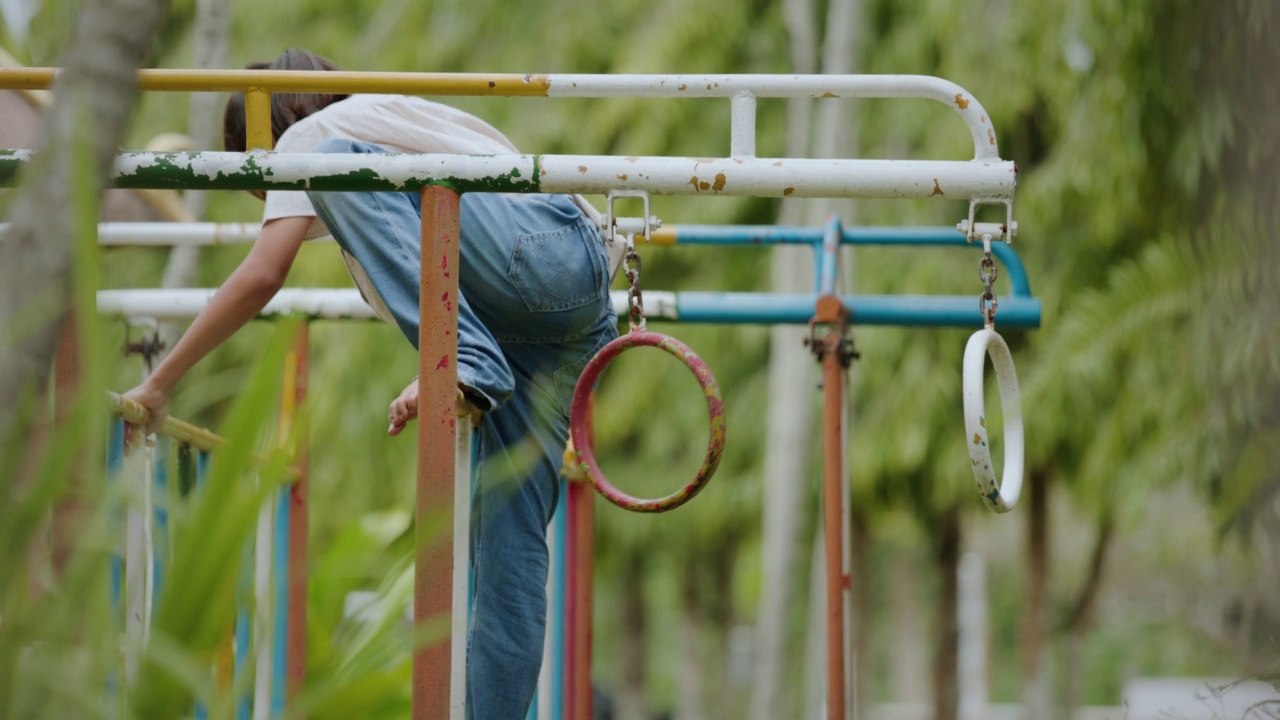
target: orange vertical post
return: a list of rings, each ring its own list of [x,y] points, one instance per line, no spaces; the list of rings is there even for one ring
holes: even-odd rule
[[[62,426],[72,413],[81,388],[82,375],[78,320],[74,312],[68,312],[62,326],[55,351],[54,380],[54,428]],[[78,486],[82,479],[83,466],[77,465],[73,468],[72,485],[74,489],[54,505],[52,516],[50,555],[54,578],[61,578],[77,542],[83,520],[84,510],[81,504],[82,493]],[[42,451],[47,449],[42,442],[53,436],[41,420],[37,447]]]
[[[845,372],[851,358],[845,331],[848,311],[836,295],[827,294],[819,298],[811,325],[814,334],[810,338],[811,346],[822,362],[824,395],[823,418],[823,510],[827,616],[827,720],[843,720],[847,717],[844,594],[849,581],[844,569],[843,554],[843,498],[844,468],[843,447],[844,439],[843,416],[845,396]],[[825,326],[825,331],[818,338],[817,325]]]
[[[827,346],[823,361],[824,393],[824,483],[823,499],[824,539],[827,597],[828,719],[841,720],[845,715],[844,603],[843,594],[846,580],[843,569],[842,504],[842,451],[843,433],[842,412],[844,397],[844,371],[837,352],[832,350],[832,344],[841,342],[840,333],[828,333],[822,342]]]
[[[420,634],[425,624],[432,619],[449,617],[452,609],[454,476],[456,439],[457,338],[460,196],[446,187],[430,186],[422,192],[422,245],[420,298],[418,463],[416,511],[416,565],[414,607],[415,632]],[[450,717],[451,644],[464,639],[448,637],[441,641],[422,644],[423,637],[415,634],[412,682],[413,720],[444,720]]]

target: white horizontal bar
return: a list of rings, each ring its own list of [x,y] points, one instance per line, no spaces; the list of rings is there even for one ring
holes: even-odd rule
[[[749,196],[764,197],[835,197],[868,199],[939,198],[960,200],[1013,198],[1016,187],[1016,167],[1008,161],[829,160],[745,158],[706,159],[649,157],[633,158],[602,156],[541,156],[540,161],[540,190],[555,193],[606,193],[611,190],[643,190],[655,194]]]
[[[641,190],[654,194],[888,199],[937,197],[955,200],[1012,200],[1016,187],[1016,168],[1012,162],[996,160],[953,161],[634,157],[551,155],[329,154],[305,153],[167,153],[129,152],[118,156],[113,180],[125,187],[181,187],[194,184],[206,188],[255,188],[356,190],[371,182],[386,190],[414,189],[430,184],[444,184],[471,190],[568,193],[603,193],[617,189]],[[1,159],[11,172],[31,160],[32,151],[16,150]]]
[[[144,289],[102,290],[97,293],[98,313],[104,316],[164,320],[181,320],[194,318],[206,306],[217,289]],[[289,288],[280,290],[257,317],[273,318],[294,313],[319,319],[373,320],[377,317],[356,289],[316,289]],[[651,291],[643,294],[646,312],[649,317],[678,318],[675,293],[668,291]],[[628,313],[627,291],[612,291],[611,302],[620,319]]]
[[[261,227],[259,223],[191,223],[116,222],[98,224],[99,245],[106,246],[202,246],[255,242]]]
[[[729,97],[741,93],[749,93],[758,97],[786,98],[797,97],[822,98],[916,98],[933,100],[948,105],[960,115],[968,127],[974,143],[975,159],[999,159],[998,148],[990,119],[982,105],[973,95],[957,84],[937,77],[914,75],[594,75],[553,74],[548,76],[548,97]]]

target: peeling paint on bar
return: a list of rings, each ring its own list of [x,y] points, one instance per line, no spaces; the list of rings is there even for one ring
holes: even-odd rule
[[[644,190],[652,194],[693,194],[772,197],[929,198],[941,187],[949,199],[1009,199],[1016,191],[1016,170],[1012,162],[995,160],[948,161],[727,158],[720,159],[661,157],[623,158],[605,156],[509,155],[477,156],[430,154],[288,154],[257,151],[249,153],[168,153],[130,152],[118,156],[114,185],[123,188],[362,191],[417,191],[432,185],[446,186],[458,192],[553,192],[604,193],[616,189]],[[31,150],[0,150],[0,184],[11,184],[18,171],[32,159]]]
[[[652,290],[645,292],[646,315],[650,320],[703,324],[807,324],[812,317],[817,295],[785,295],[765,293],[676,292]],[[982,327],[983,319],[972,296],[895,296],[858,295],[841,297],[854,325],[938,327]],[[145,289],[137,290],[104,290],[97,292],[98,312],[107,317],[148,318],[162,321],[193,318],[206,306],[216,289]],[[377,318],[355,289],[317,289],[287,288],[277,293],[258,317],[270,320],[292,314],[310,319],[372,320]],[[1042,319],[1040,299],[1016,296],[1001,297],[999,301],[1002,328],[1038,328]],[[628,306],[626,291],[613,291],[610,298],[616,313],[625,319]]]

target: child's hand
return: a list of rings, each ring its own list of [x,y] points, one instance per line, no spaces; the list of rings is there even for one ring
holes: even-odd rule
[[[418,380],[416,376],[404,389],[400,395],[389,406],[389,417],[390,425],[388,429],[388,434],[394,436],[401,433],[409,421],[417,417],[418,411]]]
[[[149,417],[145,430],[146,434],[156,434],[161,429],[168,414],[170,393],[147,382],[143,383],[124,394],[124,398],[138,403],[149,411]]]

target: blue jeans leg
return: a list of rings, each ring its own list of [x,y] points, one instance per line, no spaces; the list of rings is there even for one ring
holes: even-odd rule
[[[417,193],[375,192],[313,192],[307,192],[313,206],[341,248],[360,263],[406,338],[417,349],[419,333],[421,258],[421,196]],[[461,383],[476,391],[491,408],[503,404],[512,393],[514,380],[495,339],[473,310],[465,289],[460,289],[459,300],[458,374]],[[316,150],[330,152],[383,152],[375,145],[346,140],[326,140]]]
[[[572,390],[586,362],[616,334],[616,321],[608,299],[607,259],[599,235],[568,197],[467,194],[462,197],[459,340],[459,374],[463,382],[482,391],[494,404],[477,429],[478,457],[471,543],[474,595],[468,643],[467,706],[471,720],[518,720],[525,715],[537,684],[545,634],[547,565],[546,527],[555,507]],[[416,345],[418,324],[420,203],[417,193],[311,193],[312,203],[342,247],[360,261],[406,336]],[[378,146],[346,140],[328,140],[316,150],[331,152],[381,152]]]

